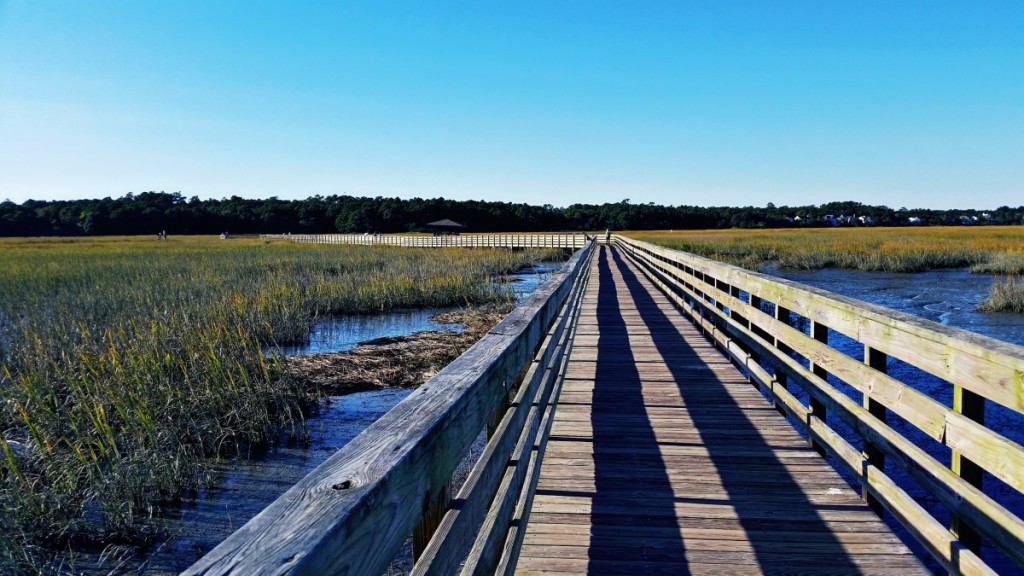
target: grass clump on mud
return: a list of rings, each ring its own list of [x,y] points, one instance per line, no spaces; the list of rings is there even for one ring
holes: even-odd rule
[[[1024,276],[1012,276],[995,280],[986,299],[980,305],[981,310],[989,312],[1005,312],[1024,313]]]
[[[969,268],[976,273],[1024,274],[1024,229],[1018,227],[986,226],[982,227],[857,228],[781,230],[723,230],[625,233],[627,236],[755,270],[771,265],[786,269],[808,269],[837,268],[868,271],[911,272],[945,268]]]
[[[507,299],[506,291],[487,280],[537,258],[536,254],[491,250],[415,250],[381,247],[338,247],[181,237],[163,241],[136,238],[0,240],[0,396],[0,569],[0,573],[52,571],[53,551],[76,541],[135,541],[147,539],[146,517],[159,512],[159,506],[207,482],[210,458],[243,454],[284,434],[302,438],[304,415],[318,404],[318,392],[286,371],[283,359],[271,352],[275,343],[303,340],[313,317],[346,313],[363,313],[418,306],[446,307]]]

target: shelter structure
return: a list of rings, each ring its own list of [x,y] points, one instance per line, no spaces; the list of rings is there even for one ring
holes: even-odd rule
[[[449,219],[443,219],[429,223],[427,225],[429,231],[433,232],[434,235],[443,235],[458,234],[468,226]]]

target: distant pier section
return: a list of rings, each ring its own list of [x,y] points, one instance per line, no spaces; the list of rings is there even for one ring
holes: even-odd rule
[[[297,243],[328,244],[371,245],[429,248],[457,247],[476,248],[506,248],[517,249],[540,248],[559,248],[576,250],[584,247],[591,236],[581,232],[571,233],[482,234],[441,234],[437,235],[423,234],[261,234],[261,238],[271,240],[284,240]]]

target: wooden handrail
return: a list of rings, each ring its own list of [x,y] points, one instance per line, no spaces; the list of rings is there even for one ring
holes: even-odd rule
[[[499,421],[483,453],[417,563],[417,572],[448,574],[458,570],[491,572],[501,563],[509,565],[508,543],[520,538],[511,520],[527,510],[543,444],[571,340],[595,242],[590,242],[482,339],[183,573],[188,575],[235,574],[381,574],[416,527],[448,486],[454,471],[489,420]],[[468,537],[482,522],[492,530],[481,530],[478,540]],[[428,535],[436,526],[427,525]]]
[[[260,238],[270,240],[284,240],[298,243],[417,247],[484,247],[507,248],[546,248],[579,249],[584,247],[587,243],[589,236],[581,233],[478,234],[440,235],[401,234],[261,234]]]
[[[861,484],[866,500],[891,512],[949,571],[991,573],[977,555],[978,536],[989,540],[1016,562],[1024,566],[1024,521],[980,490],[980,472],[970,477],[963,473],[964,461],[995,476],[1016,490],[1024,492],[1024,447],[985,426],[978,405],[991,400],[1020,413],[1024,412],[1024,348],[856,300],[622,236],[615,236],[612,242],[621,248],[713,338],[771,399],[807,431],[811,442],[830,452]],[[960,401],[948,406],[887,373],[885,358],[897,359],[939,377],[973,397],[967,410]],[[953,531],[941,524],[884,473],[882,461],[896,464],[950,510],[954,518]],[[885,414],[895,414],[954,452],[952,462],[944,465],[887,424]],[[865,346],[863,362],[828,346],[827,331],[837,331]],[[864,454],[826,424],[824,412],[845,422],[865,443]],[[863,402],[856,401],[828,381],[829,374],[863,393]],[[810,335],[790,326],[789,314],[796,314],[810,321],[812,328]],[[786,388],[786,381],[801,386],[810,399],[806,406]]]

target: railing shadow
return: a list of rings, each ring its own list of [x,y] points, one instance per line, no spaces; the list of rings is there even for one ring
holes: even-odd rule
[[[688,572],[685,548],[676,522],[674,494],[658,444],[658,440],[645,407],[640,377],[628,337],[626,324],[619,306],[617,289],[608,260],[609,248],[601,246],[599,258],[599,288],[597,309],[600,331],[598,339],[591,418],[596,489],[592,500],[588,574],[641,574],[664,573],[684,574]]]
[[[750,541],[750,545],[761,571],[778,573],[797,568],[824,569],[833,574],[855,574],[861,572],[820,514],[824,510],[851,510],[851,506],[814,504],[773,452],[772,448],[728,393],[721,381],[708,372],[695,382],[693,370],[676,361],[666,365],[678,387],[690,417],[708,453],[739,522]],[[616,250],[612,256],[644,321],[656,335],[654,345],[663,357],[676,359],[688,353],[696,357],[696,353],[676,330],[656,330],[672,322]],[[760,482],[755,470],[764,470],[764,476],[773,478],[770,488]],[[741,446],[748,456],[737,456],[737,448]],[[728,422],[728,429],[723,429],[723,422]],[[796,536],[786,538],[784,532]]]

